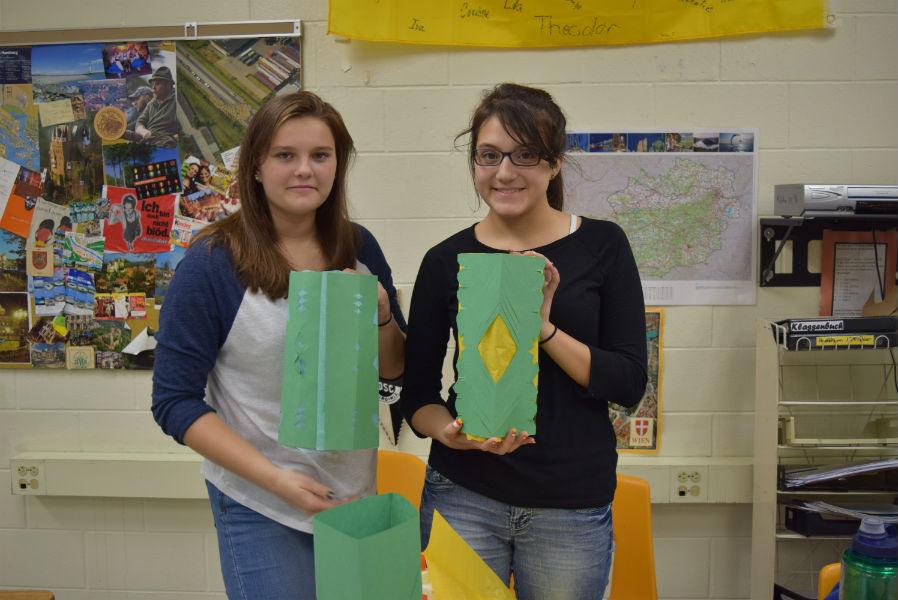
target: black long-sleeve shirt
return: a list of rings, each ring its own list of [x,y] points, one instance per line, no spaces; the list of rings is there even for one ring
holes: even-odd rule
[[[541,349],[539,355],[539,373],[536,420],[536,444],[523,446],[505,457],[475,450],[458,451],[433,440],[428,464],[454,482],[493,499],[520,507],[583,508],[606,505],[612,501],[616,482],[616,442],[608,412],[608,401],[631,407],[641,399],[646,385],[646,350],[643,296],[637,269],[626,235],[615,223],[584,218],[576,231],[535,251],[545,255],[559,270],[560,282],[552,304],[550,320],[563,331],[587,345],[590,351],[590,379],[586,389],[575,382]],[[424,405],[443,403],[441,375],[450,329],[457,341],[457,254],[467,252],[499,252],[477,241],[472,226],[456,234],[429,250],[422,262],[413,291],[407,332],[405,378],[400,402],[407,421]],[[455,417],[455,393],[450,389],[447,407]]]

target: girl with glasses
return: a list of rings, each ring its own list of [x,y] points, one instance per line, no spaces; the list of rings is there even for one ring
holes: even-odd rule
[[[566,141],[565,116],[549,94],[543,90],[505,83],[488,92],[474,112],[469,127],[459,137],[470,135],[470,165],[476,190],[489,209],[485,219],[433,247],[423,258],[412,296],[407,339],[406,370],[401,402],[407,419],[418,435],[433,438],[421,507],[422,548],[428,541],[434,510],[438,510],[506,584],[513,572],[517,596],[523,600],[596,600],[607,585],[613,541],[610,505],[616,486],[616,441],[608,413],[608,402],[633,407],[643,395],[647,379],[643,297],[637,268],[626,236],[616,224],[563,213],[562,166]],[[453,389],[445,402],[441,395],[442,366],[450,331],[456,339],[458,253],[520,252],[545,258],[536,421],[536,433],[510,430],[505,436],[480,442],[468,439],[456,413]]]

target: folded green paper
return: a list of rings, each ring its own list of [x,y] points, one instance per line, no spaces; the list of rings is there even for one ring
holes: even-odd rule
[[[280,443],[287,446],[320,450],[346,450],[378,447],[378,414],[377,280],[375,276],[333,271],[324,272],[304,271],[291,273],[288,296],[288,318],[285,340],[281,397]]]
[[[466,434],[476,438],[504,437],[511,428],[534,435],[536,431],[535,420],[538,379],[538,337],[540,332],[544,260],[538,257],[497,253],[459,253],[458,292],[458,378],[453,387],[456,394],[456,408]]]
[[[400,495],[392,493],[365,498],[341,505],[316,515],[313,521],[316,590],[317,600],[420,600],[422,592],[420,561],[420,528],[418,510]]]

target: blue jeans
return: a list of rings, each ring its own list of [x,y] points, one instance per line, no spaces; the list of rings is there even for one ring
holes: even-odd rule
[[[613,548],[613,531],[610,505],[583,509],[564,509],[522,508],[497,501],[459,486],[428,465],[426,473],[421,505],[421,531],[422,549],[428,544],[434,509],[438,510],[458,534],[463,538],[507,585],[512,571],[518,600],[600,600],[607,585]]]
[[[207,486],[218,539],[222,575],[229,600],[316,600],[313,539],[311,534],[288,528],[242,505],[223,493],[207,481]]]

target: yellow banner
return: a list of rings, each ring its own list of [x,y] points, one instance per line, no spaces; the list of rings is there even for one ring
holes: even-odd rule
[[[768,32],[824,28],[828,8],[826,0],[424,0],[329,0],[329,33],[353,39],[418,44],[493,47],[554,47],[656,43],[753,34]]]

